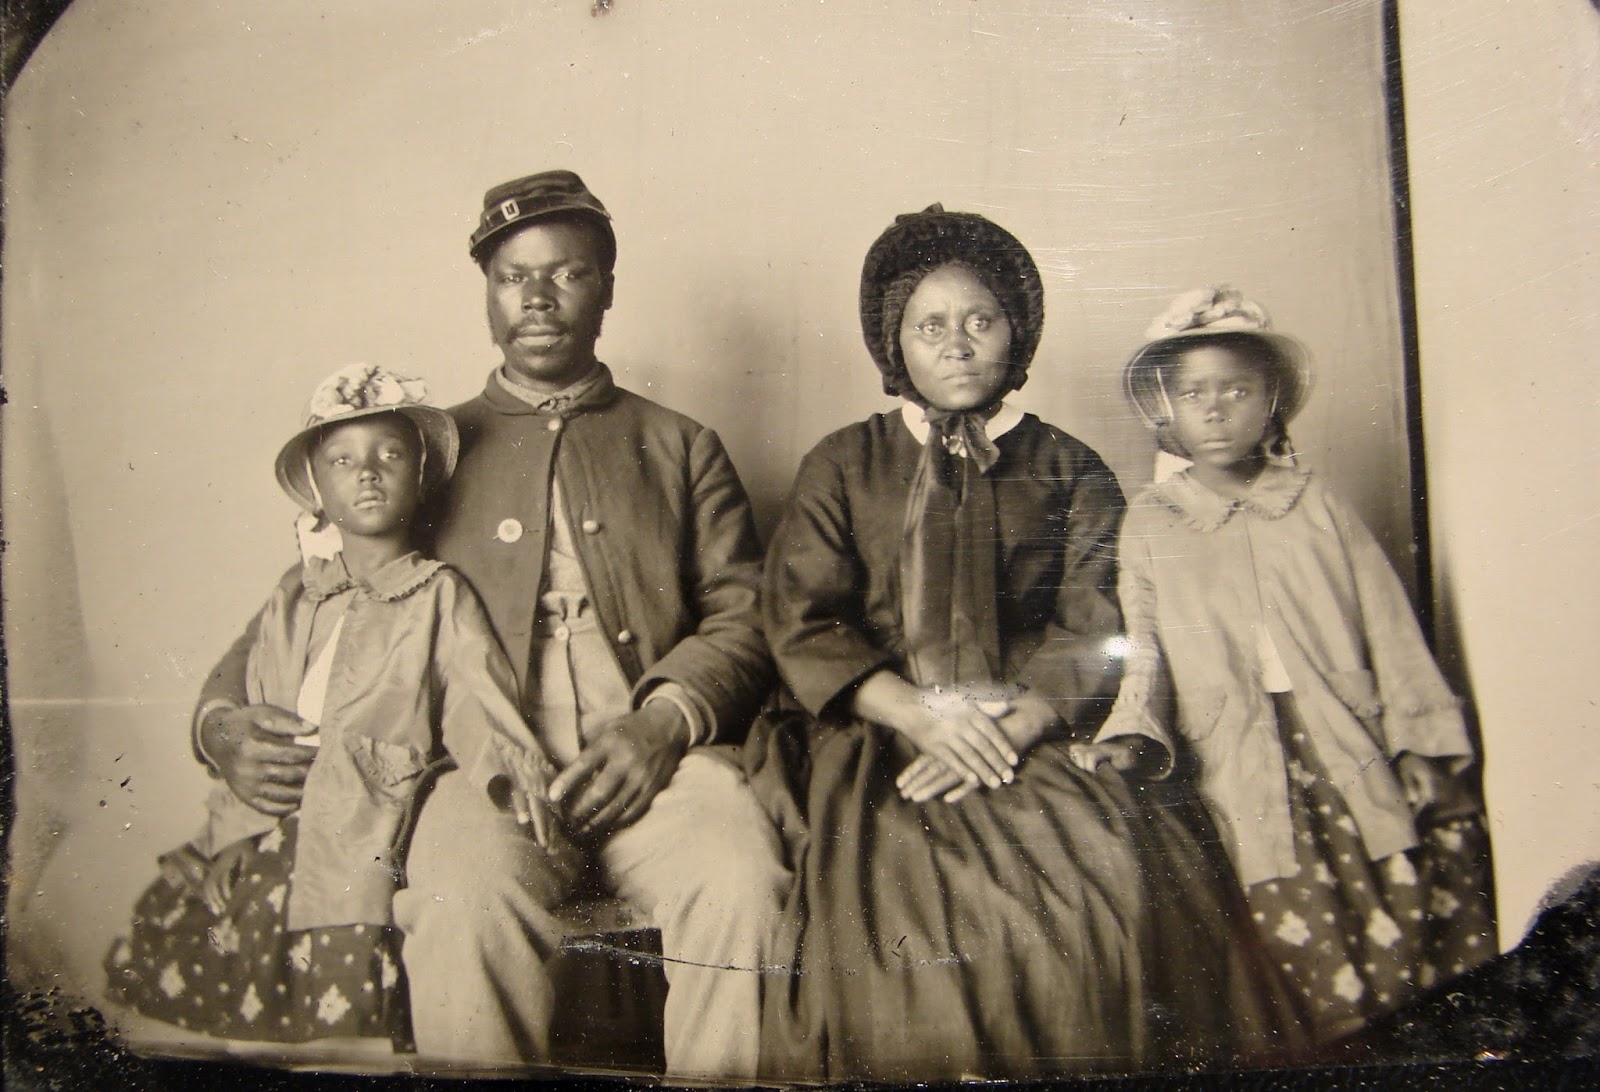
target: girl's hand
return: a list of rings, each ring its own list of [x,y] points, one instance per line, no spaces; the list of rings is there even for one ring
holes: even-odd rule
[[[186,844],[158,858],[158,865],[163,876],[173,888],[198,894],[202,891],[210,861],[191,843]]]
[[[1443,793],[1447,777],[1439,769],[1435,760],[1412,752],[1405,752],[1395,760],[1394,765],[1403,789],[1406,801],[1415,816],[1439,801]]]
[[[1122,736],[1101,743],[1073,744],[1069,747],[1069,757],[1080,769],[1092,774],[1102,765],[1107,764],[1121,773],[1129,773],[1140,765],[1145,748],[1145,740],[1136,736]]]
[[[247,840],[234,843],[218,853],[211,862],[199,892],[202,899],[212,914],[219,917],[223,915],[235,887],[243,872],[243,862],[253,844]]]
[[[555,821],[553,809],[544,795],[534,793],[517,785],[513,778],[502,774],[490,779],[487,789],[492,803],[501,810],[511,812],[518,825],[528,828],[535,842],[543,848],[550,849],[552,832]]]

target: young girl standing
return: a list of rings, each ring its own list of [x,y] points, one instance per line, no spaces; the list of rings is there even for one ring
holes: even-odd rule
[[[1458,704],[1430,656],[1403,589],[1374,539],[1356,516],[1292,456],[1286,427],[1301,407],[1310,384],[1306,353],[1297,341],[1271,331],[1264,310],[1230,289],[1203,289],[1180,296],[1152,328],[1123,373],[1125,391],[1166,452],[1191,465],[1148,489],[1133,503],[1121,533],[1119,590],[1130,647],[1118,700],[1094,742],[1074,748],[1079,765],[1164,774],[1192,757],[1201,793],[1214,814],[1263,937],[1300,997],[1303,1018],[1319,1040],[1338,1036],[1492,954],[1493,928],[1487,893],[1487,841],[1476,806],[1459,776],[1473,757]]]
[[[251,703],[295,711],[304,729],[294,740],[309,761],[299,808],[282,819],[253,810],[220,781],[209,798],[207,823],[196,838],[161,858],[161,876],[138,901],[130,937],[116,941],[106,961],[111,996],[150,1017],[229,1038],[278,1041],[384,1036],[403,1046],[409,1039],[409,1013],[390,901],[403,879],[408,820],[431,774],[451,762],[465,769],[495,804],[514,812],[551,853],[563,837],[544,803],[553,769],[518,713],[513,676],[475,594],[460,575],[410,548],[411,523],[425,492],[449,480],[459,447],[452,417],[424,403],[423,383],[360,364],[329,377],[313,394],[306,425],[280,452],[276,469],[281,487],[300,505],[303,561],[281,580],[253,624],[246,685]]]

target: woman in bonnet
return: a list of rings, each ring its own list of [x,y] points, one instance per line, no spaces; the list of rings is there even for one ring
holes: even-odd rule
[[[766,561],[765,631],[793,701],[756,724],[745,751],[755,786],[782,827],[796,875],[767,976],[762,1069],[776,1079],[1015,1077],[1262,1053],[1271,1047],[1278,1012],[1227,871],[1199,809],[1174,788],[1151,784],[1136,795],[1119,777],[1088,777],[1068,759],[1068,741],[1091,739],[1116,689],[1121,646],[1113,554],[1124,503],[1113,474],[1087,445],[1003,400],[1024,382],[1043,327],[1043,287],[1033,259],[1013,236],[984,217],[934,207],[901,217],[871,246],[862,273],[860,308],[864,340],[889,392],[905,405],[829,435],[806,456]]]

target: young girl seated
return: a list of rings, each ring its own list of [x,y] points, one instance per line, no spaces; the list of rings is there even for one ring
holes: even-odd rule
[[[1458,704],[1430,656],[1401,585],[1376,542],[1355,515],[1294,459],[1286,428],[1304,402],[1309,384],[1307,356],[1299,342],[1269,330],[1265,311],[1230,289],[1204,289],[1178,297],[1125,368],[1124,390],[1166,452],[1192,465],[1149,488],[1133,503],[1121,532],[1119,592],[1131,647],[1118,700],[1094,742],[1075,747],[1078,764],[1164,774],[1191,750],[1201,793],[1214,813],[1265,941],[1299,994],[1303,1017],[1318,1039],[1331,1038],[1405,1002],[1415,991],[1493,954],[1485,835],[1476,805],[1460,776],[1473,757]]]
[[[313,749],[299,809],[281,820],[252,809],[219,781],[208,803],[209,819],[194,840],[160,858],[161,876],[138,900],[130,937],[116,941],[106,962],[112,997],[160,1020],[230,1038],[287,1041],[336,1036],[386,1036],[402,1047],[409,1039],[408,1009],[390,900],[402,881],[409,819],[432,774],[451,762],[468,771],[497,805],[511,810],[552,853],[563,836],[546,806],[546,786],[555,773],[517,711],[514,678],[474,592],[457,573],[409,548],[411,524],[425,493],[449,480],[459,447],[452,417],[424,403],[424,383],[360,364],[329,377],[313,393],[306,423],[277,456],[277,480],[301,508],[302,561],[280,581],[257,618],[246,676],[250,703],[295,710],[305,727],[295,744]]]

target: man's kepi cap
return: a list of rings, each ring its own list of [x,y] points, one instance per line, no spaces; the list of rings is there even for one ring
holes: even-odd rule
[[[481,266],[485,265],[496,246],[521,226],[536,220],[558,214],[576,214],[591,219],[603,228],[610,252],[607,259],[615,259],[615,240],[609,214],[602,203],[590,192],[577,174],[568,170],[556,169],[537,173],[497,185],[486,192],[478,226],[471,236],[468,254]]]

